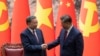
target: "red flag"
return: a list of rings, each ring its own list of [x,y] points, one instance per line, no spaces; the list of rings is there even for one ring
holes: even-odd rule
[[[77,26],[76,19],[75,10],[74,5],[72,0],[61,0],[60,2],[60,6],[59,6],[57,19],[56,32],[56,37],[60,36],[59,35],[59,33],[62,27],[61,28],[61,23],[60,18],[61,16],[66,14],[71,16],[72,17],[72,21],[74,26]],[[56,56],[59,56],[59,49],[61,48],[57,47],[55,51],[56,52]]]
[[[0,56],[1,56],[1,46],[6,43],[10,42],[10,40],[11,34],[9,33],[11,33],[9,24],[8,15],[8,14],[7,1],[5,0],[0,0]]]
[[[42,0],[37,0],[36,14],[35,14],[38,20],[38,26],[42,31],[44,36],[45,42],[45,43],[49,43],[53,41],[54,39],[54,31],[53,18],[52,5],[52,0],[44,0],[46,1]],[[47,51],[47,56],[54,56],[54,49]]]
[[[81,9],[79,20],[79,28],[82,33],[83,33],[84,39],[84,51],[83,56],[100,56],[100,38],[99,34],[100,36],[99,30],[99,26],[98,15],[97,11],[96,0],[82,0],[82,4]]]
[[[20,43],[20,34],[26,27],[26,17],[30,15],[29,8],[28,0],[15,0],[15,2],[13,12],[12,21],[12,25],[11,30],[12,28],[11,35],[11,43]]]

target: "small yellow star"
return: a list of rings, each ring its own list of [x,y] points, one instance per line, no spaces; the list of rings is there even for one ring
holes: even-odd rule
[[[60,5],[64,4],[62,3],[64,2],[60,1]]]
[[[65,5],[68,7],[70,7],[71,4],[69,2]]]
[[[51,22],[50,22],[49,18],[48,18],[50,14],[52,9],[50,8],[45,8],[47,9],[42,8],[42,7],[39,2],[38,0],[37,3],[37,9],[36,7],[37,11],[36,9],[36,14],[35,14],[37,18],[38,22],[38,27],[39,27],[43,24],[51,28],[52,28]]]

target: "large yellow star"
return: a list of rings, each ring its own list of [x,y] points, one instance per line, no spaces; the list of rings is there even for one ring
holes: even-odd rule
[[[42,7],[39,2],[38,0],[37,3],[37,8],[35,16],[37,17],[38,23],[38,27],[39,27],[43,24],[51,28],[52,28],[52,26],[48,17],[50,14],[52,9],[50,8],[45,8],[47,9],[42,8]]]

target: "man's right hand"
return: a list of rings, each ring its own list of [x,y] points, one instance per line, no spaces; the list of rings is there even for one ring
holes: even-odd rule
[[[48,46],[46,45],[48,44],[42,44],[41,46],[44,51]]]

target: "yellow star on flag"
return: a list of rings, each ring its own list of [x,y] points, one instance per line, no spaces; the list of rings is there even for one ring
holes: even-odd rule
[[[60,1],[60,5],[64,4],[62,3],[64,2]]]
[[[70,7],[71,4],[69,2],[65,5],[68,7]]]
[[[39,27],[43,24],[51,28],[52,28],[51,22],[50,21],[48,17],[50,14],[52,9],[50,8],[45,8],[47,9],[42,8],[42,7],[39,2],[38,0],[37,2],[37,8],[35,16],[37,17],[38,23],[38,27]]]

